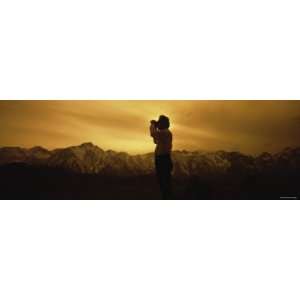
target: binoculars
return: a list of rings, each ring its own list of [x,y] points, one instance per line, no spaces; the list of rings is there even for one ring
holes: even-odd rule
[[[152,125],[153,123],[156,128],[158,125],[158,121],[152,120],[150,122]]]

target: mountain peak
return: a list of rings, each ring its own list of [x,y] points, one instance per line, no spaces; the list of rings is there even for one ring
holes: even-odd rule
[[[91,142],[85,142],[81,144],[80,143],[79,147],[98,147],[95,145]]]
[[[72,146],[69,148],[75,148],[83,150],[94,150],[99,151],[97,150],[104,151],[104,150],[97,145],[96,145],[91,142],[85,142],[79,145]]]
[[[31,151],[36,151],[34,152],[41,151],[48,152],[48,150],[47,149],[40,146],[35,146],[29,149]]]

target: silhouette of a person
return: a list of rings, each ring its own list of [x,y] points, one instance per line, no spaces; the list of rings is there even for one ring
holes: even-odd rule
[[[172,188],[171,181],[173,165],[171,157],[172,145],[172,134],[169,129],[170,125],[169,118],[161,114],[158,121],[151,120],[150,131],[150,135],[152,136],[153,140],[156,145],[155,152],[155,164],[156,174],[160,188],[161,194],[163,199],[172,199]]]

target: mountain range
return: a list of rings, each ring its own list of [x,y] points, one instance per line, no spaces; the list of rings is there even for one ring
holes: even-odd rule
[[[4,147],[0,148],[0,166],[15,163],[23,163],[30,166],[41,166],[53,168],[58,168],[77,173],[84,174],[95,174],[126,177],[152,174],[154,171],[154,163],[153,153],[137,155],[130,155],[124,152],[116,152],[111,150],[105,151],[96,145],[89,143],[82,143],[84,144],[59,149],[49,150],[39,146],[28,149],[19,147]],[[252,174],[258,172],[270,172],[288,170],[292,172],[300,171],[300,147],[295,148],[286,148],[280,152],[272,154],[265,152],[256,156],[246,155],[239,152],[215,151],[216,152],[194,151],[173,151],[172,156],[174,167],[173,173],[175,177],[197,176],[201,176],[205,177],[214,175],[239,174]]]

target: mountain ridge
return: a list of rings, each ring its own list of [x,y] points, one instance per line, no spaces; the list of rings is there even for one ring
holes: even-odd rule
[[[35,166],[42,166],[65,169],[76,173],[99,174],[103,175],[132,176],[152,174],[154,171],[154,160],[153,153],[139,154],[131,155],[125,152],[118,152],[111,150],[104,150],[98,146],[90,142],[86,142],[78,145],[49,150],[41,146],[36,146],[31,148],[13,147],[0,147],[0,165],[15,163],[24,163]],[[273,154],[264,152],[256,156],[248,155],[235,151],[227,151],[221,150],[208,152],[202,151],[196,151],[176,150],[172,152],[175,176],[192,176],[197,175],[208,176],[232,173],[240,174],[245,172],[251,174],[255,172],[263,172],[286,169],[287,168],[295,171],[300,169],[300,147],[286,147],[280,152]]]

